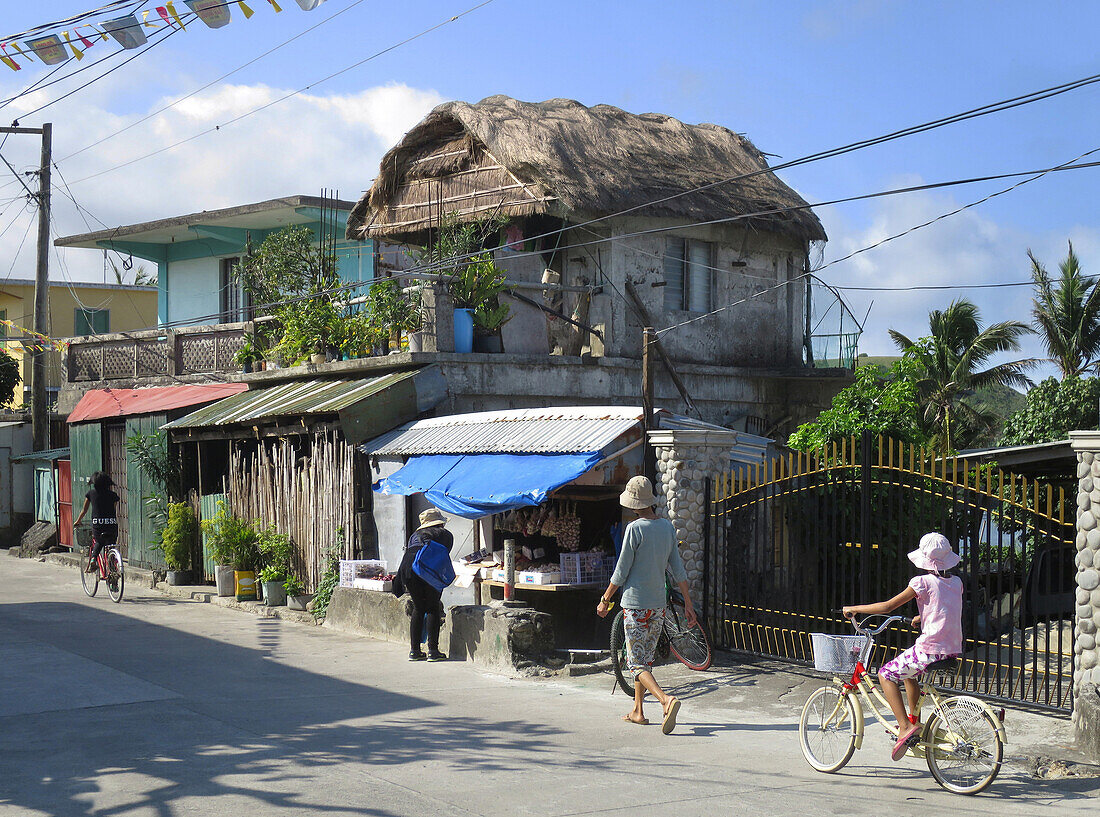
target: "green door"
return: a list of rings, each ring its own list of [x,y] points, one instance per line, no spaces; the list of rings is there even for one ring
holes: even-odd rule
[[[126,458],[126,473],[129,546],[129,563],[134,566],[157,570],[166,568],[153,515],[156,508],[146,500],[157,495],[161,489],[153,484],[127,453]],[[127,418],[125,434],[127,440],[138,433],[147,434],[156,432],[168,420],[164,414]]]
[[[101,424],[91,423],[70,425],[71,472],[73,515],[74,520],[79,514],[89,487],[88,480],[93,473],[103,468],[103,442]],[[83,526],[81,534],[74,540],[74,544],[80,547],[87,547],[90,543],[90,526]]]

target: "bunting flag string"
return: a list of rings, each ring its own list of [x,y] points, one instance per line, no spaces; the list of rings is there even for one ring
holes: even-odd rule
[[[20,326],[8,319],[0,319],[0,324],[35,339],[39,343],[25,343],[23,346],[52,348],[63,352],[68,346],[68,342],[64,340],[59,340]],[[9,337],[5,340],[9,342],[19,342],[22,338],[13,338]]]
[[[232,21],[231,7],[235,6],[247,21],[256,11],[244,0],[183,0],[186,10],[177,7],[178,0],[170,0],[151,9],[140,9],[150,0],[116,0],[96,9],[61,20],[36,26],[23,32],[0,39],[0,63],[17,72],[36,59],[46,65],[57,65],[71,58],[82,60],[86,51],[104,41],[112,40],[126,50],[139,49],[149,42],[143,29],[151,30],[168,27],[185,31],[190,21],[199,20],[208,28],[221,28]],[[327,0],[294,0],[303,11],[313,11]],[[277,14],[283,10],[278,0],[266,0]]]

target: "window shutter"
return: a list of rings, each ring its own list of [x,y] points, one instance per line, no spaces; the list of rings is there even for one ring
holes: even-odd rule
[[[92,314],[92,322],[95,334],[105,334],[110,332],[110,311],[107,309],[97,309]]]
[[[668,238],[663,262],[665,287],[664,300],[666,310],[682,310],[684,306],[684,294],[685,240],[678,238]]]
[[[686,306],[689,311],[696,312],[708,312],[711,308],[711,246],[708,242],[692,241],[688,243],[687,274],[687,297]]]
[[[74,310],[74,336],[84,336],[93,334],[88,313],[79,307]]]

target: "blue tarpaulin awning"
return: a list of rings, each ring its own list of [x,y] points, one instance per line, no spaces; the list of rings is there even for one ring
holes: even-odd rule
[[[413,457],[398,471],[376,484],[375,489],[379,494],[398,495],[423,493],[432,504],[443,511],[466,518],[472,519],[525,506],[536,506],[544,502],[550,492],[572,481],[588,471],[604,457],[599,451],[583,453],[553,454],[442,454]]]

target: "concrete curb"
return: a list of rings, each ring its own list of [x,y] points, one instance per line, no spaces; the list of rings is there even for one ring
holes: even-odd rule
[[[162,581],[151,585],[152,588],[165,595],[177,598],[216,605],[224,608],[242,611],[266,618],[276,618],[300,624],[320,626],[311,613],[290,610],[287,606],[269,607],[262,602],[248,601],[238,601],[232,596],[224,597],[218,596],[215,590],[207,586],[171,586]]]
[[[16,548],[8,549],[8,554],[14,558],[21,558],[50,563],[72,568],[79,569],[79,555],[72,553],[49,553],[26,556],[19,556]],[[131,583],[136,582],[144,587],[155,588],[155,575],[153,571],[125,565],[125,581]]]

